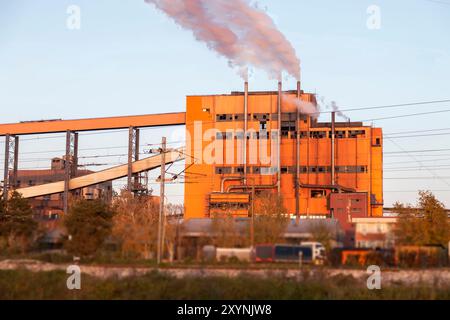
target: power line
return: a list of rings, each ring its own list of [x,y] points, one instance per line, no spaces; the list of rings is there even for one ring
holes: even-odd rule
[[[402,115],[385,117],[369,119],[359,120],[362,122],[366,122],[383,120],[392,119],[402,118],[409,117],[425,115],[434,114],[445,113],[450,112],[450,109],[445,109],[443,110],[433,111],[418,113],[406,114]]]
[[[407,131],[396,132],[390,133],[385,133],[384,136],[388,136],[402,134],[417,133],[430,132],[443,131],[450,130],[450,127],[446,128],[432,129],[425,130],[421,130]]]
[[[391,152],[384,152],[384,154],[395,154],[412,153],[418,153],[433,152],[450,151],[450,149],[446,148],[441,148],[443,149],[436,149],[418,150],[407,150],[396,152],[395,151]],[[389,137],[388,139],[390,139]]]

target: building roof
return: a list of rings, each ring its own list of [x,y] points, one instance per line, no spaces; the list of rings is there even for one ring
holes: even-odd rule
[[[334,219],[301,219],[297,225],[294,219],[290,221],[284,234],[285,238],[295,238],[308,237],[312,236],[311,232],[315,227],[322,226],[329,230],[329,231],[333,237],[338,237],[341,230],[341,228],[338,220]],[[213,219],[201,218],[185,220],[182,225],[183,231],[182,231],[185,236],[196,237],[207,235],[212,233],[212,227]],[[250,218],[237,218],[236,221],[239,229],[246,230],[246,228],[250,222]]]

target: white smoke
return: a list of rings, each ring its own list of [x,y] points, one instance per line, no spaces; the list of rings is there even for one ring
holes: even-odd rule
[[[289,95],[283,94],[282,98],[283,98],[284,102],[290,104],[294,104],[297,108],[301,114],[307,115],[312,117],[312,118],[316,119],[319,117],[320,113],[319,106],[314,104],[310,102],[301,100],[296,97]]]
[[[256,5],[252,6],[249,0],[144,0],[148,3],[152,4],[170,17],[183,28],[191,30],[198,41],[205,42],[208,47],[228,59],[230,66],[239,69],[238,73],[246,80],[247,76],[244,71],[250,66],[265,70],[271,78],[281,79],[282,71],[286,72],[299,81],[300,75],[300,62],[292,45],[278,29],[271,17]]]
[[[335,112],[337,116],[338,116],[345,120],[346,121],[350,121],[350,118],[342,112],[336,102],[334,101],[327,102],[324,96],[319,96],[318,99],[319,100],[318,105],[319,108],[325,110],[330,110]]]

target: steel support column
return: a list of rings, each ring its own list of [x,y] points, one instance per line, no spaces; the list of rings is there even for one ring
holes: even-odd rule
[[[69,206],[69,196],[70,190],[69,186],[70,180],[73,174],[76,173],[77,168],[73,168],[78,162],[76,158],[78,155],[77,147],[78,149],[78,134],[72,131],[66,131],[66,152],[64,162],[64,170],[65,168],[64,177],[64,192],[63,197],[64,215],[68,214]]]
[[[18,165],[19,143],[19,137],[17,136],[7,134],[5,137],[5,147],[4,170],[3,197],[6,202],[8,199],[10,190],[17,187],[17,175]]]
[[[139,159],[140,130],[134,127],[130,127],[129,130],[128,153],[128,166],[127,187],[127,191],[137,193],[140,188],[140,174],[132,174],[132,165],[133,161],[138,161]]]

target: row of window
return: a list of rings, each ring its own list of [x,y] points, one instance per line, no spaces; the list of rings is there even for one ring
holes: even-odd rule
[[[247,139],[269,139],[271,135],[273,139],[277,138],[277,131],[275,130],[271,131],[271,133],[268,132],[265,123],[260,125],[260,131],[256,132],[251,130],[247,132]],[[300,139],[304,139],[308,138],[318,139],[331,138],[332,134],[331,131],[308,131],[300,131]],[[336,139],[365,137],[365,130],[351,130],[347,131],[336,131],[335,136]],[[235,139],[242,140],[244,137],[244,131],[239,131],[233,132],[220,132],[216,133],[216,139],[221,140],[228,140]],[[281,131],[281,136],[287,138],[295,139],[297,133],[295,127],[295,125],[291,127],[289,123],[284,126],[282,124]],[[380,140],[378,137],[376,145],[380,145]]]
[[[247,117],[248,121],[278,121],[278,113],[269,114],[271,113],[252,113],[254,114],[249,113]],[[244,114],[216,114],[216,121],[219,122],[240,121],[244,121]],[[281,118],[282,121],[294,121],[298,118],[296,113],[282,113]],[[307,116],[303,115],[300,115],[300,119],[306,123],[307,121]]]
[[[366,166],[335,166],[335,173],[368,173],[368,167]],[[313,174],[327,173],[331,172],[331,166],[300,166],[300,173],[315,173]],[[222,167],[215,167],[215,174],[240,174],[244,173],[244,167],[242,166],[233,167],[229,166]],[[274,174],[277,172],[277,168],[273,167],[267,167],[253,166],[251,167],[247,167],[247,172],[255,174]],[[296,173],[296,167],[294,166],[288,167],[284,166],[280,168],[282,174],[292,174]]]

